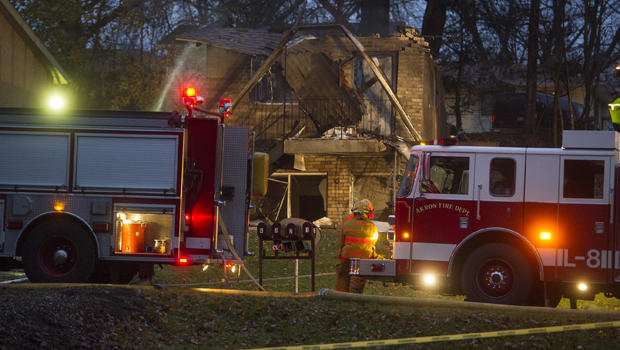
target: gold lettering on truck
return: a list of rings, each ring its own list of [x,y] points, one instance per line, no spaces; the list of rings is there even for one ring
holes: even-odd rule
[[[469,216],[471,211],[458,205],[454,205],[453,203],[444,202],[440,202],[436,203],[425,204],[420,206],[415,209],[415,214],[419,214],[429,210],[436,209],[445,209],[454,211],[464,216]]]

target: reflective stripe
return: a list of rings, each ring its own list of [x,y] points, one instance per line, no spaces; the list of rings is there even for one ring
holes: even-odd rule
[[[361,252],[351,251],[346,255],[349,255],[354,258],[367,258],[371,257],[365,252]]]
[[[369,239],[360,238],[356,237],[347,237],[349,236],[345,237],[345,243],[360,243],[374,246],[374,244],[373,240]]]
[[[446,244],[432,243],[414,242],[411,252],[414,260],[443,261],[449,261],[451,255],[457,244]],[[410,256],[410,242],[394,242],[394,248],[393,259],[403,259],[408,260]]]

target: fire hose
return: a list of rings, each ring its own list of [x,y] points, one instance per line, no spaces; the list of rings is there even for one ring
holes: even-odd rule
[[[265,291],[264,287],[261,285],[249,271],[245,265],[243,261],[239,256],[234,248],[226,225],[222,217],[220,212],[218,210],[218,222],[224,235],[224,239],[228,247],[235,258],[241,266],[245,272],[250,278],[253,282],[257,286],[260,291]]]

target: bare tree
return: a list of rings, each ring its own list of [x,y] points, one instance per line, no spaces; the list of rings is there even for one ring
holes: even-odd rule
[[[444,29],[448,7],[451,1],[447,0],[428,0],[424,14],[422,26],[422,34],[429,43],[430,50],[433,57],[438,57],[442,42]]]
[[[536,106],[537,78],[538,46],[540,4],[540,0],[530,0],[530,10],[528,32],[528,38],[527,53],[528,51],[526,94],[527,92],[526,121],[526,126],[530,134],[533,135],[537,114]]]

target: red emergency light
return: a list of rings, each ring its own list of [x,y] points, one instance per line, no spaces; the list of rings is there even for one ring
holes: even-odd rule
[[[225,118],[229,118],[231,114],[232,110],[232,102],[230,98],[222,98],[219,103],[219,107],[220,113]]]
[[[184,257],[180,257],[178,260],[178,263],[181,264],[188,264],[189,260],[189,259]]]
[[[187,109],[191,111],[197,105],[203,102],[203,101],[202,97],[197,96],[196,93],[195,89],[192,87],[187,87],[183,89],[182,94],[182,99],[184,104]]]
[[[196,97],[195,89],[190,87],[186,88],[185,88],[183,92],[183,97]]]

